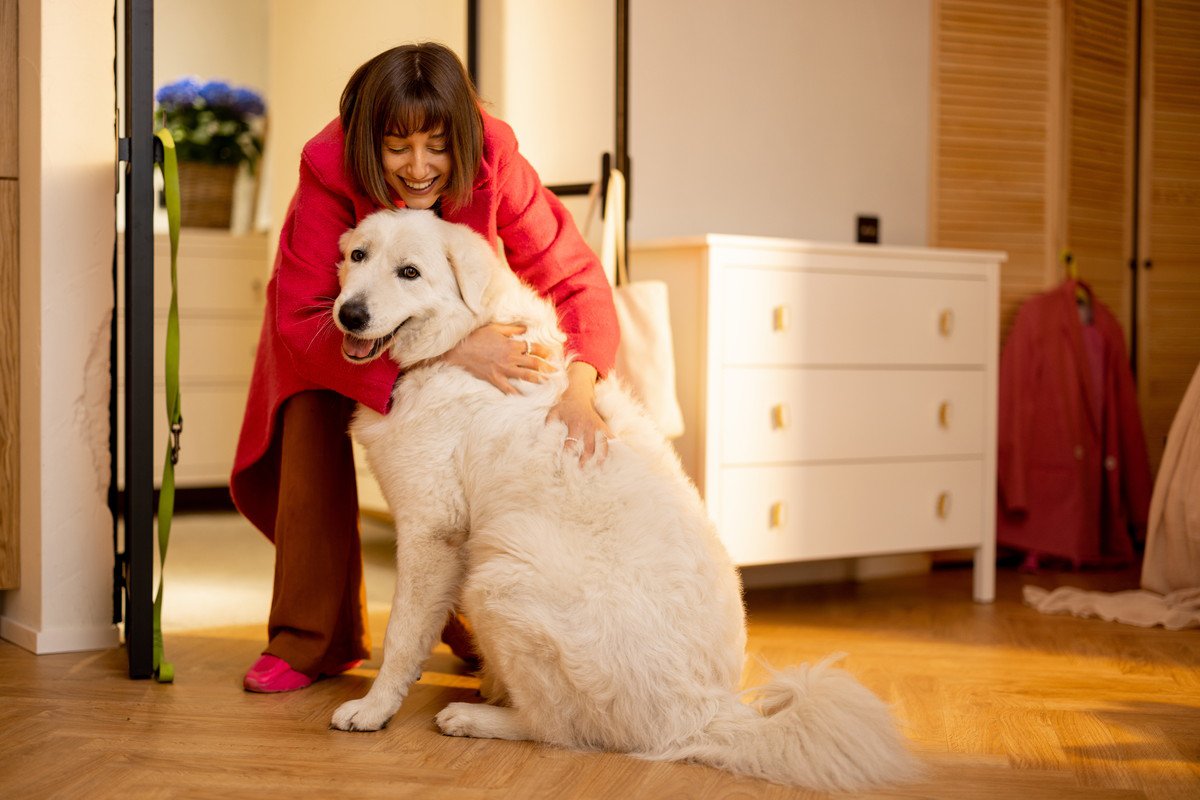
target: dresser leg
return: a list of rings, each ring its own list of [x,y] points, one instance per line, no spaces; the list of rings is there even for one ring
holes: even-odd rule
[[[979,603],[992,603],[995,598],[995,547],[994,542],[990,542],[974,549],[973,582],[973,596],[975,601]]]

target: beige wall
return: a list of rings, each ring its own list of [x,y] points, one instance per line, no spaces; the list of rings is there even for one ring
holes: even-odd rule
[[[634,164],[631,236],[638,239],[712,232],[780,236],[838,242],[853,241],[856,213],[879,213],[884,244],[925,245],[929,154],[930,8],[928,0],[703,0],[631,0],[630,151]]]
[[[852,242],[856,213],[879,214],[885,244],[926,244],[929,155],[930,8],[927,0],[630,0],[630,152],[634,162],[631,234],[640,239],[718,231]],[[254,85],[261,73],[271,117],[259,222],[276,233],[294,187],[299,153],[303,143],[334,115],[340,90],[356,65],[390,45],[434,38],[465,54],[465,2],[362,0],[337,4],[313,0],[248,0],[235,32],[223,35],[221,17],[184,0],[158,2],[156,33],[185,40],[159,47],[157,83],[192,71]],[[613,148],[614,4],[595,0],[488,0],[481,5],[480,91],[491,110],[514,127],[524,153],[547,183],[587,182],[596,177],[600,152]],[[228,42],[227,48],[194,48],[216,37]],[[582,200],[567,201],[578,213]]]
[[[112,29],[113,3],[102,0],[63,2],[19,1],[20,273],[20,402],[21,406],[20,463],[21,589],[4,593],[0,635],[38,653],[115,646],[118,634],[111,622],[112,537],[106,498],[109,469],[107,404],[109,383],[108,356],[114,218],[113,37],[96,33]]]
[[[422,0],[344,0],[335,4],[321,0],[270,0],[268,43],[268,103],[270,107],[269,142],[266,160],[268,187],[267,207],[273,252],[279,226],[296,185],[300,152],[305,142],[337,115],[338,100],[345,83],[355,68],[379,52],[402,43],[426,40],[440,41],[465,56],[466,38],[466,2],[429,2]]]
[[[614,148],[614,5],[611,1],[581,0],[491,0],[481,4],[480,92],[494,112],[514,128],[522,150],[546,184],[590,182],[598,176],[600,153]]]
[[[154,84],[156,88],[184,76],[193,75],[203,80],[225,80],[235,85],[248,87],[261,92],[266,88],[268,75],[266,39],[269,2],[264,0],[154,0],[154,28],[156,44],[154,55]]]

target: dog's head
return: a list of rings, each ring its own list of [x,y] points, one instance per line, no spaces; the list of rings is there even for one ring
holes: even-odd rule
[[[479,324],[484,295],[498,262],[486,241],[468,228],[438,219],[432,212],[403,209],[380,211],[362,220],[357,227],[343,234],[339,243],[342,259],[339,269],[340,293],[333,306],[333,321],[344,334],[343,355],[352,362],[365,363],[389,350],[399,364],[409,364],[445,353]]]

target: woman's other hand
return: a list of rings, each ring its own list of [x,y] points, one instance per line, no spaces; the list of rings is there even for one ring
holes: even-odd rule
[[[519,390],[513,385],[512,380],[524,380],[534,382],[544,382],[546,373],[554,372],[554,367],[545,360],[550,354],[542,345],[515,338],[527,331],[523,325],[488,324],[475,330],[442,357],[445,361],[461,367],[474,376],[493,385],[506,394],[518,394]]]
[[[594,456],[598,463],[603,463],[608,453],[608,442],[614,435],[596,410],[594,402],[597,373],[594,367],[584,362],[574,362],[567,367],[568,386],[558,403],[549,412],[548,421],[560,421],[566,425],[567,435],[564,445],[565,452],[578,452],[581,466]]]

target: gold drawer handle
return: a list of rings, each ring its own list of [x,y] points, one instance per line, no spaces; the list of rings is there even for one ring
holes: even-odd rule
[[[772,317],[772,327],[775,332],[783,332],[787,330],[789,323],[789,318],[788,307],[783,305],[774,307]]]
[[[782,529],[786,523],[787,512],[786,505],[781,502],[776,502],[771,504],[769,511],[769,527],[772,529]]]
[[[947,429],[950,427],[952,412],[952,407],[949,401],[944,401],[939,405],[938,412],[938,422],[940,427]]]
[[[951,505],[951,497],[949,492],[943,492],[939,494],[936,507],[937,515],[940,519],[946,519],[950,513]]]
[[[790,423],[790,414],[786,404],[777,404],[771,407],[771,423],[773,428],[779,430],[786,429]]]
[[[949,337],[953,332],[955,320],[954,314],[951,309],[944,309],[939,316],[938,329],[942,336]]]

